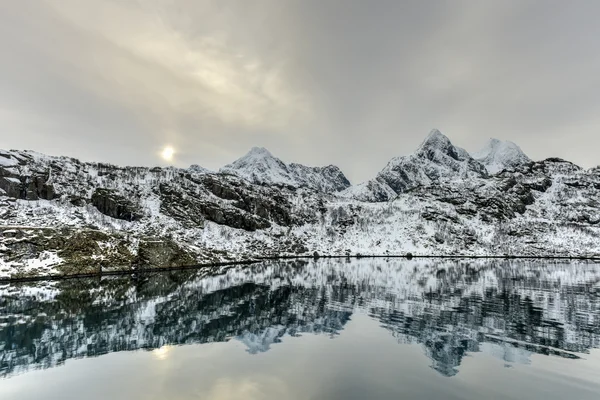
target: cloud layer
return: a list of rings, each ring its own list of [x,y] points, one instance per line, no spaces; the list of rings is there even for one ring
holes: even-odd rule
[[[517,142],[534,160],[557,155],[587,167],[599,164],[600,95],[597,89],[600,80],[600,27],[595,20],[600,4],[592,1],[446,1],[257,0],[252,2],[240,1],[144,0],[60,1],[24,0],[0,5],[0,45],[3,53],[0,68],[0,148],[24,148],[122,164],[161,165],[160,150],[169,145],[177,149],[175,164],[184,166],[195,163],[214,169],[238,157],[253,145],[265,146],[284,160],[316,165],[337,163],[355,183],[373,176],[392,156],[410,153],[432,127],[440,128],[458,145],[474,151],[492,136]]]

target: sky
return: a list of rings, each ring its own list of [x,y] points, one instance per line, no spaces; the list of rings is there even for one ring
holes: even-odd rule
[[[334,164],[340,167],[354,184],[372,178],[392,157],[412,153],[433,127],[439,129],[457,145],[476,152],[492,137],[516,142],[533,160],[559,156],[587,168],[600,164],[600,23],[600,3],[596,0],[447,0],[251,0],[228,1],[180,0],[23,0],[0,2],[0,149],[25,149],[123,165],[175,165],[183,168],[195,163],[214,170],[244,155],[252,146],[264,146],[282,160],[316,166]]]

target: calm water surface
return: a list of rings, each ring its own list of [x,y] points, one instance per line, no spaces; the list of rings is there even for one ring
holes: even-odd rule
[[[505,261],[421,261],[362,259],[277,262],[218,271],[188,271],[127,277],[0,285],[0,399],[400,399],[600,399],[600,264]]]

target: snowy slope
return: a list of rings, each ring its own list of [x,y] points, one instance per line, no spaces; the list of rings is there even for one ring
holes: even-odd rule
[[[557,158],[523,164],[488,176],[484,166],[437,131],[433,131],[414,154],[393,159],[374,180],[350,187],[337,167],[315,168],[283,163],[264,149],[255,148],[246,156],[216,174],[196,166],[188,169],[129,167],[83,162],[67,157],[52,157],[29,151],[0,151],[0,277],[54,274],[90,273],[108,270],[247,260],[257,257],[285,255],[337,255],[352,254],[493,255],[600,256],[600,169],[586,170]]]
[[[490,139],[488,143],[479,151],[472,154],[473,158],[482,163],[490,174],[495,174],[507,168],[513,169],[522,166],[531,162],[531,159],[523,153],[519,146],[512,142],[508,141],[501,141],[497,139]]]
[[[365,202],[384,202],[393,199],[398,194],[382,179],[376,178],[359,184],[351,186],[339,193],[340,197]]]
[[[214,173],[214,172],[197,164],[192,164],[188,169],[189,171],[193,173],[204,174]]]
[[[325,193],[332,193],[341,191],[351,186],[349,181],[338,167],[333,165],[329,165],[324,167],[310,167],[295,163],[291,163],[287,167],[294,177],[297,187],[307,187]]]
[[[337,192],[349,187],[350,183],[338,167],[332,165],[324,167],[310,167],[295,163],[287,164],[271,154],[267,149],[260,147],[253,147],[246,155],[230,164],[223,167],[219,172],[233,174],[256,184],[285,185],[298,188],[307,187],[317,191],[328,193]]]

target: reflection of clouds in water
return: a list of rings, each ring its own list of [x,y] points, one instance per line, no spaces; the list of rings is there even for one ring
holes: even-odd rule
[[[237,400],[241,399],[250,400],[269,398],[289,398],[289,394],[284,382],[279,379],[263,376],[254,376],[241,379],[223,378],[217,380],[207,395],[202,397],[211,400]]]

